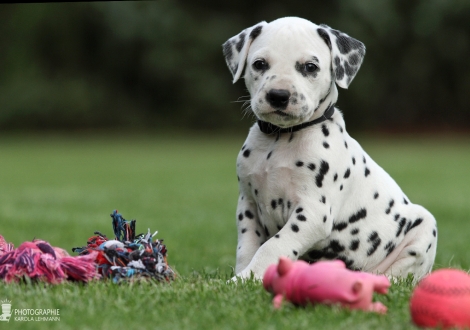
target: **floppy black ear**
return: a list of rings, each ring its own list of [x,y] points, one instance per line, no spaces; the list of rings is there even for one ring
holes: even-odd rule
[[[249,48],[252,42],[255,38],[259,36],[262,31],[263,27],[268,24],[264,21],[253,26],[243,30],[242,32],[226,41],[223,45],[223,53],[225,57],[226,62],[233,76],[233,84],[239,79],[242,74],[247,56]]]
[[[336,82],[338,86],[347,89],[353,79],[358,71],[363,61],[365,54],[365,45],[361,42],[340,31],[335,30],[324,24],[321,24],[317,31],[319,35],[323,38],[331,50],[333,70],[335,74]]]

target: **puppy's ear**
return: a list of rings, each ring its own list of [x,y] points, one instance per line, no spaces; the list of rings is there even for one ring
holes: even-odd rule
[[[365,55],[365,45],[361,42],[340,31],[335,30],[324,24],[321,24],[317,31],[327,44],[331,51],[333,71],[335,75],[336,82],[338,86],[347,89],[353,79],[358,71],[361,65]]]
[[[226,62],[233,76],[233,84],[239,79],[242,74],[247,56],[249,48],[254,39],[262,33],[262,29],[268,24],[264,21],[253,26],[243,30],[242,32],[226,41],[223,45],[223,53],[225,57]]]

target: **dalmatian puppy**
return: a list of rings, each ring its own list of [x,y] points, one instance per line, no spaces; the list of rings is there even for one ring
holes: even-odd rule
[[[256,278],[261,278],[269,265],[278,262],[280,256],[312,262],[325,259],[342,259],[349,269],[385,274],[392,278],[405,277],[410,273],[418,280],[431,271],[435,259],[437,240],[437,230],[435,218],[424,208],[411,202],[395,182],[347,133],[342,114],[335,106],[338,96],[337,86],[347,89],[360,67],[365,54],[365,46],[359,41],[326,25],[317,25],[307,20],[294,17],[286,17],[268,23],[261,22],[244,30],[224,43],[223,52],[234,83],[243,76],[251,97],[250,106],[258,121],[251,128],[237,159],[239,190],[237,213],[238,241],[236,259],[236,277],[247,278],[253,273]]]

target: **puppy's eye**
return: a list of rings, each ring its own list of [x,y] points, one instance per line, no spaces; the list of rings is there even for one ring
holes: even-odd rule
[[[253,68],[258,71],[263,71],[268,69],[269,67],[268,63],[265,60],[259,59],[253,63]]]
[[[305,64],[305,71],[308,72],[315,72],[318,68],[319,67],[315,64],[311,62],[309,62]]]

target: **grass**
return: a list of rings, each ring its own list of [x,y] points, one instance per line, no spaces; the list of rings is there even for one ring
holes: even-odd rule
[[[287,304],[280,310],[273,310],[270,295],[264,291],[259,282],[249,281],[244,284],[225,284],[231,276],[235,260],[235,210],[238,190],[235,169],[235,157],[245,137],[199,136],[87,135],[72,136],[54,135],[28,136],[0,135],[0,233],[15,245],[38,236],[71,252],[71,247],[84,245],[95,229],[112,235],[110,212],[117,208],[126,219],[137,218],[137,231],[158,230],[157,238],[164,238],[169,251],[169,262],[180,274],[179,279],[169,285],[139,284],[117,286],[107,283],[95,283],[87,285],[66,284],[57,286],[31,285],[0,285],[0,299],[11,299],[13,309],[28,308],[60,308],[60,322],[11,322],[0,325],[5,328],[38,329],[47,328],[76,329],[147,328],[170,329],[300,329],[315,327],[325,329],[413,329],[408,310],[408,301],[413,288],[409,282],[394,284],[387,296],[376,296],[390,309],[386,316],[321,306],[300,308]],[[439,238],[435,268],[452,267],[469,269],[468,248],[468,225],[470,186],[470,138],[420,137],[389,138],[361,135],[358,140],[372,157],[393,176],[411,200],[428,208],[438,220]]]

